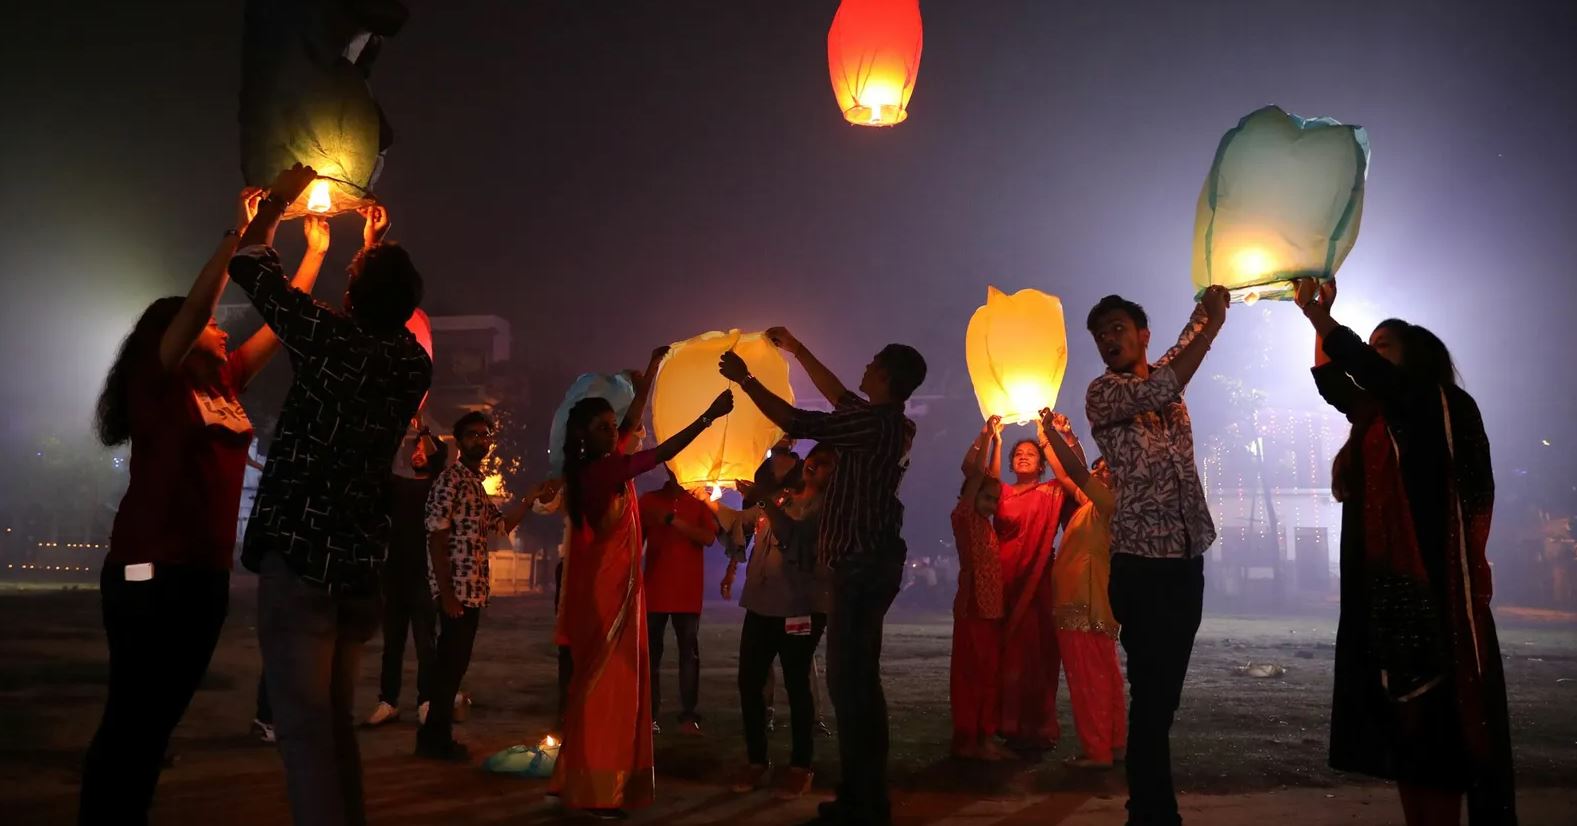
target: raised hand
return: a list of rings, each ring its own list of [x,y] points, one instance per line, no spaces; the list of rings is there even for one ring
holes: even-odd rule
[[[328,220],[322,216],[314,215],[305,215],[303,219],[303,230],[308,253],[326,254],[330,245],[330,230]]]
[[[708,419],[715,420],[729,414],[734,409],[734,398],[731,390],[724,390],[707,409],[703,416]]]
[[[993,435],[999,433],[1003,427],[1000,415],[993,415],[987,418],[983,425],[982,432],[983,435]]]
[[[738,383],[745,381],[750,375],[749,367],[743,359],[735,352],[731,350],[723,353],[719,362],[719,373],[733,383]]]
[[[246,187],[241,190],[237,203],[236,222],[236,228],[238,232],[243,231],[255,216],[259,205],[266,193],[261,187]]]
[[[388,209],[379,203],[356,210],[364,219],[363,235],[364,247],[371,247],[381,242],[390,227],[390,221]]]
[[[280,172],[269,189],[271,197],[285,204],[293,203],[318,175],[313,168],[298,163],[289,168]]]
[[[775,326],[768,329],[765,333],[768,339],[777,347],[792,354],[797,354],[801,347],[801,342],[784,326]]]
[[[1218,327],[1224,324],[1230,302],[1230,293],[1223,285],[1211,285],[1200,299],[1210,322]]]
[[[1315,281],[1311,278],[1299,278],[1294,280],[1294,304],[1301,309],[1306,309],[1314,299],[1317,289]]]

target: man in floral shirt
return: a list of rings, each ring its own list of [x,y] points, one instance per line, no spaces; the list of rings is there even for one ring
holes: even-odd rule
[[[419,756],[450,760],[467,760],[468,750],[452,738],[455,694],[468,667],[481,612],[490,596],[489,539],[510,534],[523,518],[533,500],[545,495],[545,484],[505,514],[486,493],[481,465],[493,447],[493,424],[484,414],[472,411],[457,421],[453,432],[460,460],[440,473],[427,499],[425,524],[428,533],[429,583],[440,617],[429,713],[418,733],[416,751]]]
[[[1226,289],[1215,285],[1206,291],[1176,345],[1152,364],[1145,353],[1150,338],[1146,313],[1139,305],[1115,295],[1102,299],[1091,311],[1086,323],[1109,370],[1090,384],[1086,400],[1089,425],[1116,482],[1117,500],[1111,527],[1110,600],[1127,658],[1132,697],[1127,765],[1129,824],[1181,824],[1170,771],[1169,735],[1202,613],[1203,555],[1216,537],[1195,464],[1191,421],[1182,395],[1224,322],[1229,299]]]

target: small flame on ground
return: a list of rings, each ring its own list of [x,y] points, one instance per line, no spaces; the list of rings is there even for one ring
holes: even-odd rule
[[[560,746],[560,741],[551,735],[546,735],[541,743],[541,748],[556,748]]]

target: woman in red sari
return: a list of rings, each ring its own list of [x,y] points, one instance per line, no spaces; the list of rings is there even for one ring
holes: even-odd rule
[[[1063,509],[1064,496],[1059,484],[1042,480],[1047,466],[1036,440],[1022,440],[1013,447],[1010,459],[1015,482],[1003,485],[995,523],[999,541],[1006,616],[1003,623],[1002,684],[999,732],[1012,750],[1039,754],[1054,748],[1060,735],[1056,704],[1060,659],[1057,645],[1051,580],[1054,543]]]
[[[551,786],[563,805],[609,819],[623,818],[623,809],[650,805],[654,794],[654,780],[646,616],[641,568],[641,539],[633,478],[672,458],[734,405],[731,393],[725,390],[694,423],[651,451],[625,451],[638,429],[657,367],[668,348],[657,349],[645,374],[635,374],[636,396],[620,425],[609,402],[600,398],[583,399],[571,409],[566,430],[564,478],[571,552],[566,556],[556,634],[560,644],[567,645],[574,665],[563,722],[563,742]]]

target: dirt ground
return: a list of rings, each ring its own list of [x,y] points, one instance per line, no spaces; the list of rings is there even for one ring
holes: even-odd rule
[[[1189,822],[1235,824],[1275,817],[1280,825],[1399,823],[1394,792],[1384,784],[1336,774],[1324,766],[1336,616],[1331,614],[1301,618],[1208,617],[1200,632],[1172,745],[1177,782]],[[896,611],[887,628],[883,664],[893,723],[893,776],[901,824],[1121,823],[1124,786],[1120,772],[1094,775],[1071,772],[1059,764],[1077,749],[1063,685],[1060,706],[1064,736],[1060,749],[1039,764],[963,765],[946,759],[949,620],[942,616]],[[7,824],[71,822],[80,760],[102,709],[107,664],[95,590],[0,592],[0,804]],[[235,826],[288,822],[278,756],[247,736],[258,672],[253,579],[235,579],[230,616],[210,673],[173,740],[176,763],[164,776],[153,822],[162,824],[227,822]],[[1524,824],[1577,824],[1577,632],[1571,616],[1503,610],[1501,619]],[[815,799],[780,805],[765,795],[731,796],[722,785],[743,756],[734,676],[741,614],[736,607],[708,603],[702,633],[704,738],[661,735],[657,741],[660,805],[636,818],[649,823],[798,823],[811,815]],[[362,734],[372,823],[555,823],[568,820],[541,799],[543,783],[488,775],[472,766],[437,766],[411,758],[415,715],[408,698],[404,722]],[[485,616],[466,687],[475,700],[471,719],[459,731],[479,756],[542,736],[553,714],[555,661],[549,639],[551,600],[530,596],[497,600]],[[378,640],[367,645],[358,697],[364,712],[376,702]],[[824,799],[838,773],[833,740],[818,741],[817,799]],[[1260,680],[1240,675],[1236,668],[1250,662],[1282,665],[1285,676]],[[781,727],[772,744],[778,760],[787,760],[787,734]],[[676,692],[671,643],[664,686]],[[406,686],[414,685],[414,660],[408,652]]]

